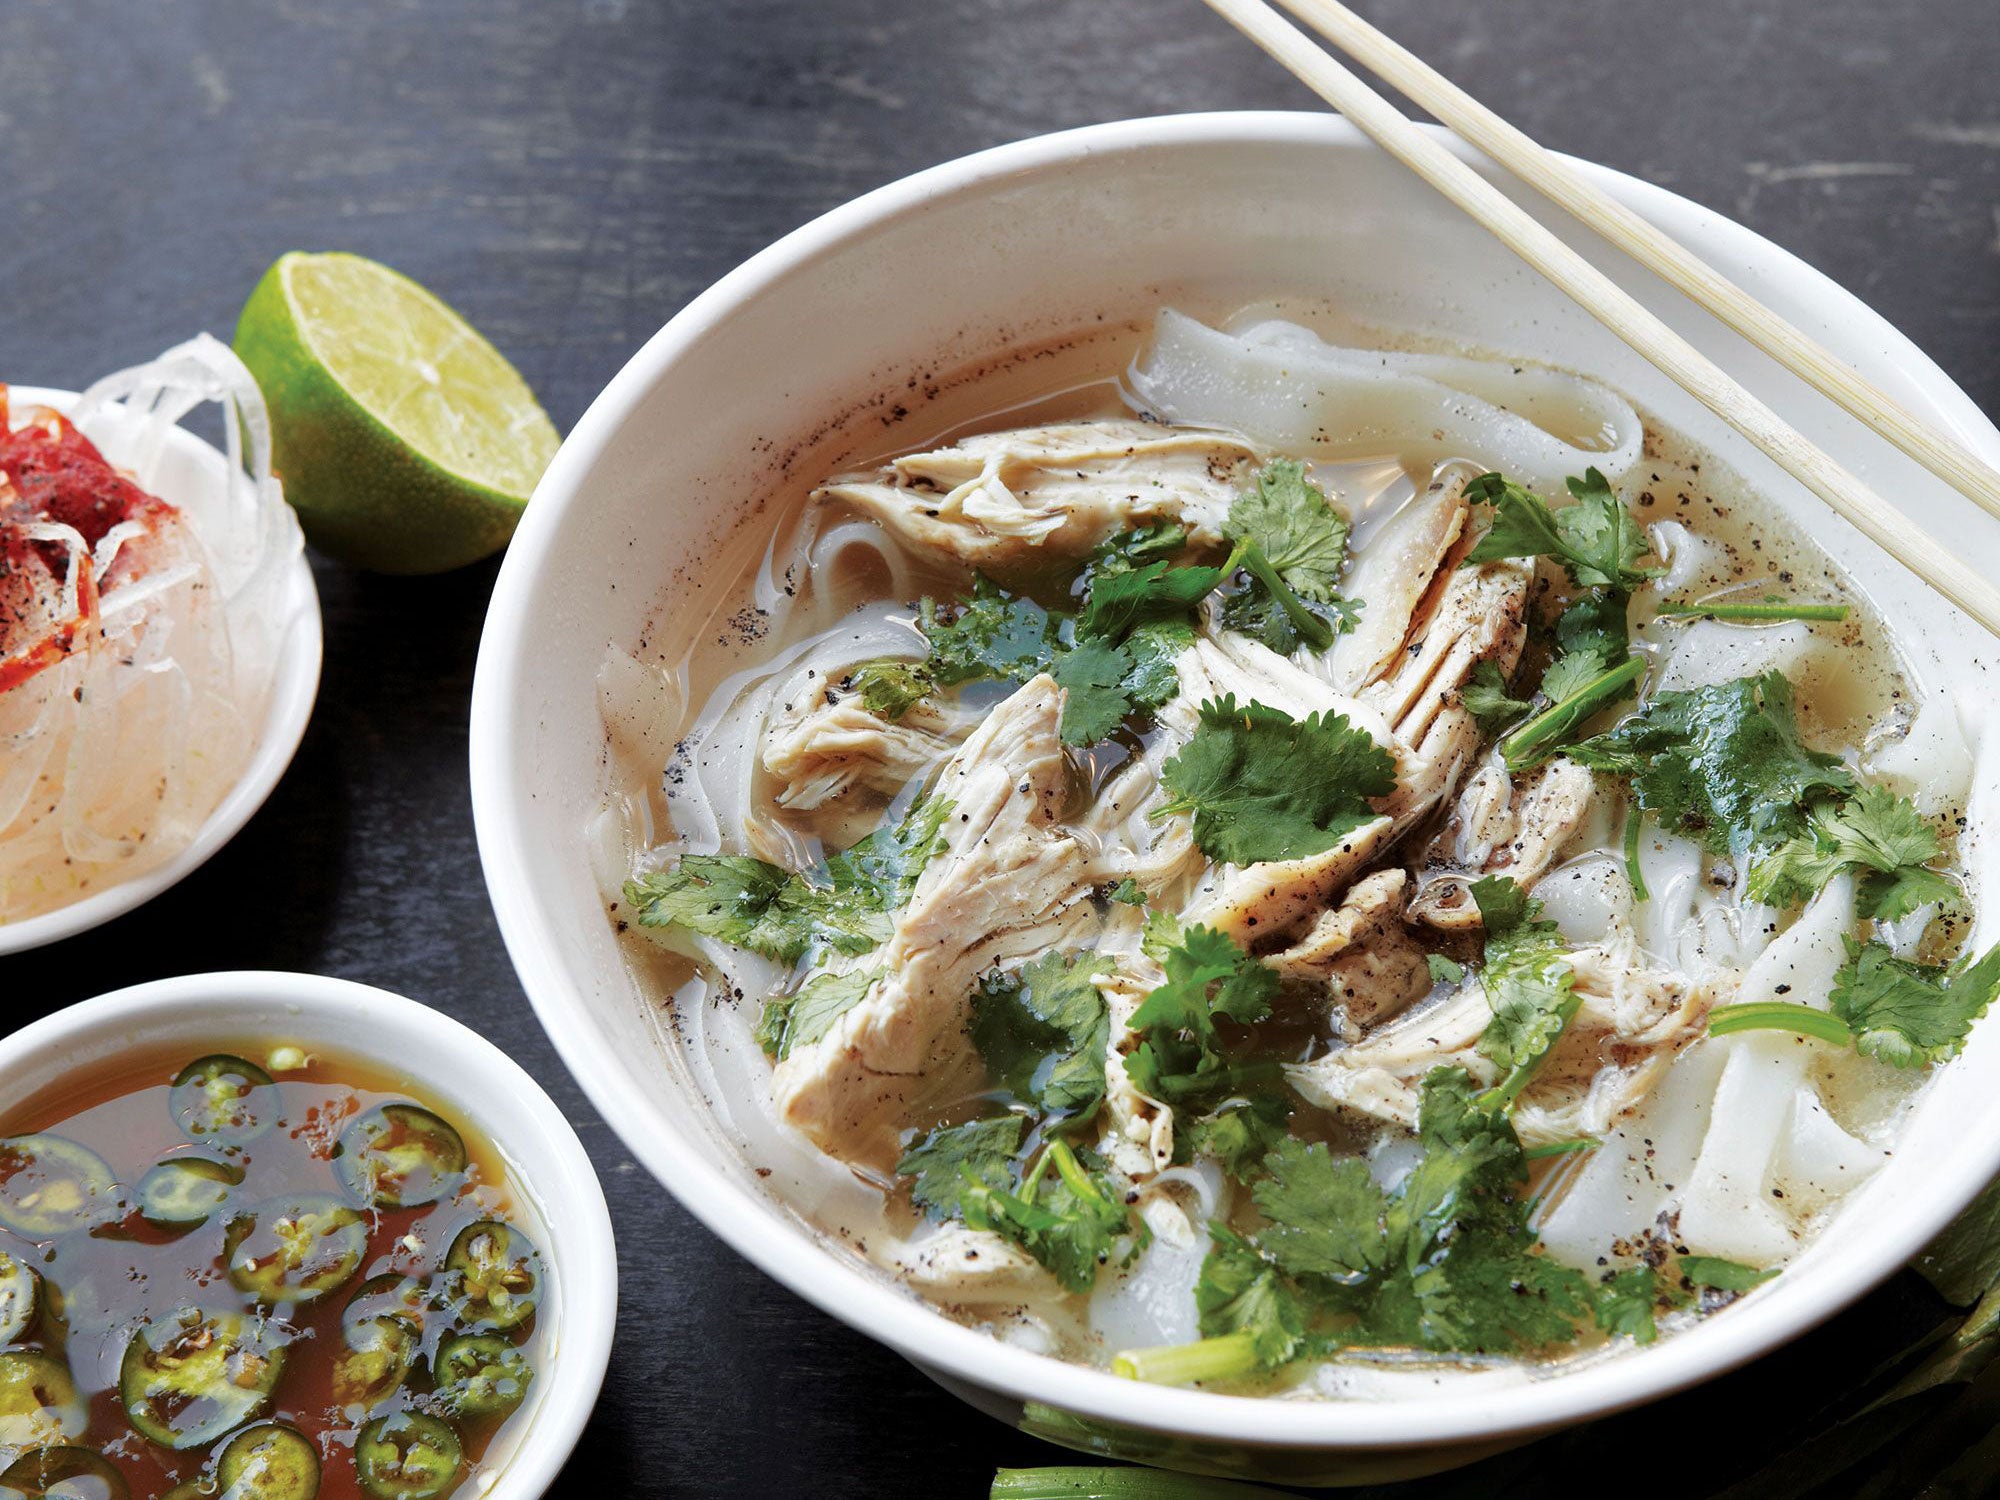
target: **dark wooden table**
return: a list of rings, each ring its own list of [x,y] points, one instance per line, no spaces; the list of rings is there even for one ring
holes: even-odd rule
[[[398,266],[448,297],[514,358],[564,428],[645,337],[708,283],[777,236],[853,195],[923,166],[1001,141],[1120,116],[1232,107],[1311,107],[1313,100],[1192,0],[55,0],[0,0],[0,378],[74,387],[206,328],[226,337],[256,276],[285,249],[352,249]],[[871,1341],[800,1303],[719,1245],[637,1167],[554,1058],[507,964],[478,872],[468,802],[464,721],[491,565],[432,581],[383,580],[320,564],[328,653],[317,715],[296,763],[267,807],[209,867],[143,911],[61,946],[0,961],[0,1026],[11,1026],[95,992],[166,974],[254,966],[321,971],[382,984],[459,1015],[524,1061],[576,1120],[604,1178],[621,1244],[621,1330],[603,1400],[560,1495],[975,1496],[997,1463],[1061,1462],[1062,1454],[974,1414]],[[1908,332],[1989,410],[2000,406],[2000,22],[1990,0],[1372,0],[1368,14],[1548,144],[1617,166],[1737,217],[1834,275]],[[1413,1500],[1555,1493],[1594,1482],[1625,1496],[1710,1494],[1805,1410],[1829,1361],[1860,1361],[1929,1311],[1907,1276],[1802,1345],[1662,1408],[1395,1494]]]

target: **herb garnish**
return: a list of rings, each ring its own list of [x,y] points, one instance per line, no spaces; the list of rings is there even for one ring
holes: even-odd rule
[[[1513,880],[1491,875],[1474,882],[1470,888],[1486,929],[1485,958],[1480,981],[1493,1015],[1478,1042],[1478,1051],[1501,1069],[1501,1079],[1480,1098],[1483,1106],[1507,1109],[1519,1098],[1580,1007],[1568,958],[1554,923],[1540,920],[1541,904],[1528,898]]]
[[[1488,473],[1467,484],[1466,495],[1494,507],[1493,524],[1468,555],[1466,565],[1517,557],[1550,556],[1561,562],[1580,593],[1563,610],[1555,623],[1556,654],[1544,672],[1538,691],[1544,709],[1503,739],[1500,749],[1510,770],[1519,771],[1540,762],[1574,738],[1594,715],[1630,694],[1644,671],[1643,659],[1630,654],[1628,617],[1629,591],[1659,575],[1661,570],[1638,565],[1648,548],[1645,534],[1599,472],[1593,468],[1567,482],[1574,503],[1558,510],[1501,475]],[[1489,731],[1534,707],[1507,696],[1496,667],[1465,690],[1465,704]]]
[[[883,826],[846,851],[798,874],[749,856],[688,855],[674,869],[651,873],[626,882],[624,896],[642,928],[677,927],[718,939],[788,964],[827,949],[851,955],[868,952],[890,936],[892,911],[906,903],[923,868],[943,844],[942,829],[950,803],[929,798],[895,823]]]
[[[1714,853],[1738,857],[1755,847],[1780,843],[1807,832],[1804,808],[1818,796],[1850,794],[1855,780],[1837,757],[1809,749],[1803,742],[1794,713],[1791,684],[1776,671],[1685,691],[1661,691],[1612,729],[1569,749],[1572,758],[1598,769],[1628,775],[1640,806],[1670,829],[1701,841]]]
[[[1887,945],[1875,941],[1859,944],[1848,942],[1848,961],[1837,971],[1827,1010],[1789,1002],[1760,1002],[1719,1008],[1709,1014],[1709,1031],[1716,1036],[1757,1029],[1777,1029],[1853,1047],[1861,1053],[1897,1067],[1918,1067],[1947,1059],[1959,1051],[1974,1022],[1984,1014],[2000,991],[2000,945],[1975,961],[1967,957],[1950,966],[1929,966],[1898,959]]]
[[[1094,1159],[1084,1159],[1058,1132],[1077,1133],[1096,1114],[1104,1093],[1110,1012],[1093,980],[1110,967],[1108,959],[1048,953],[1013,973],[994,972],[984,978],[972,1003],[971,1034],[993,1084],[1023,1109],[933,1129],[906,1150],[895,1171],[912,1179],[912,1201],[933,1219],[955,1218],[1010,1239],[1048,1268],[1068,1291],[1086,1291],[1117,1240],[1132,1227],[1123,1194]],[[1039,1146],[1032,1166],[1022,1159],[1023,1144],[1038,1138]],[[1142,1246],[1147,1233],[1140,1223],[1132,1249]]]
[[[1236,545],[1227,568],[1243,568],[1249,582],[1225,602],[1222,620],[1225,627],[1250,636],[1283,655],[1305,645],[1321,651],[1356,620],[1356,605],[1337,596],[1338,578],[1345,564],[1349,525],[1306,477],[1304,463],[1282,459],[1269,462],[1254,475],[1254,488],[1234,501],[1223,531]]]
[[[1467,565],[1516,557],[1549,556],[1560,560],[1580,588],[1605,588],[1626,592],[1661,575],[1663,569],[1638,566],[1648,549],[1645,533],[1599,471],[1591,467],[1582,478],[1570,477],[1566,482],[1574,503],[1558,510],[1498,473],[1482,474],[1465,485],[1467,499],[1493,506],[1493,525],[1466,557]]]
[[[1271,1152],[1252,1196],[1270,1226],[1249,1237],[1217,1224],[1196,1292],[1203,1338],[1193,1344],[1122,1352],[1112,1363],[1117,1374],[1166,1383],[1225,1380],[1351,1347],[1414,1346],[1442,1352],[1523,1353],[1571,1342],[1586,1324],[1645,1343],[1657,1336],[1656,1309],[1687,1304],[1697,1286],[1742,1290],[1772,1274],[1700,1257],[1683,1257],[1674,1276],[1641,1262],[1594,1279],[1543,1254],[1529,1220],[1526,1155],[1505,1112],[1485,1106],[1473,1080],[1461,1068],[1437,1068],[1423,1080],[1417,1131],[1425,1154],[1399,1184],[1384,1190],[1360,1160],[1335,1158],[1325,1145],[1286,1140]]]
[[[1950,878],[1926,867],[1944,852],[1936,830],[1909,801],[1879,786],[1865,785],[1845,803],[1825,798],[1808,812],[1808,830],[1771,851],[1752,866],[1747,887],[1753,899],[1784,905],[1802,902],[1844,871],[1860,874],[1856,897],[1862,911],[1880,921],[1897,921],[1929,903],[1957,896],[1959,888]]]
[[[984,977],[972,1005],[971,1037],[987,1068],[990,1083],[1043,1115],[1088,1117],[1104,1094],[1110,1011],[1093,980],[1111,969],[1111,960],[1098,957],[1068,957],[1052,951],[1013,973],[996,971]]]
[[[1663,616],[1763,622],[1842,622],[1850,613],[1849,606],[1837,604],[1813,604],[1790,602],[1768,595],[1763,602],[1735,602],[1719,600],[1704,603],[1662,602],[1656,612]]]
[[[1156,912],[1147,918],[1146,947],[1165,970],[1165,982],[1151,992],[1131,1016],[1128,1027],[1145,1038],[1126,1057],[1126,1071],[1135,1086],[1148,1096],[1170,1102],[1227,1095],[1241,1080],[1224,1054],[1216,1025],[1217,1017],[1247,1025],[1266,1018],[1281,984],[1277,973],[1245,951],[1225,933],[1199,925],[1183,927],[1171,916]]]
[[[1200,705],[1198,727],[1186,746],[1163,766],[1162,781],[1170,797],[1160,813],[1192,812],[1194,840],[1210,858],[1237,865],[1305,857],[1334,849],[1377,816],[1368,799],[1386,797],[1395,787],[1394,758],[1367,733],[1336,713],[1315,714],[1301,722],[1278,709],[1252,702],[1239,708],[1232,695]]]

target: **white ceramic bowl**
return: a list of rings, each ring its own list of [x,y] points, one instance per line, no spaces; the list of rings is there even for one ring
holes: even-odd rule
[[[2000,1028],[1990,1021],[1930,1089],[1900,1151],[1793,1268],[1759,1295],[1661,1346],[1504,1388],[1448,1388],[1431,1397],[1375,1404],[1258,1400],[1136,1384],[1004,1346],[958,1325],[818,1242],[718,1139],[620,958],[581,835],[606,776],[594,676],[609,644],[674,661],[714,600],[716,546],[774,489],[811,480],[787,461],[843,420],[879,452],[893,402],[914,403],[925,378],[1010,345],[1187,296],[1200,305],[1292,294],[1333,298],[1361,319],[1551,361],[1607,379],[1728,462],[1820,537],[1902,630],[1919,682],[1956,685],[1972,731],[1989,715],[1991,643],[1418,181],[1335,118],[1271,113],[1188,116],[1114,124],[1025,142],[941,166],[866,196],[789,235],[698,297],[631,360],[580,421],[541,483],[499,576],[478,664],[471,745],[475,811],[486,875],[513,959],[550,1035],[605,1117],[661,1182],[735,1248],[816,1304],[902,1352],[984,1408],[1066,1442],[1167,1464],[1350,1483],[1437,1468],[1676,1389],[1756,1356],[1847,1304],[1910,1257],[2000,1167]],[[1928,359],[1869,309],[1786,252],[1699,206],[1603,168],[1581,169],[1987,458],[2000,460],[2000,435]],[[1968,556],[2000,557],[2000,528],[1652,279],[1532,203],[1528,206],[1802,429]],[[1995,757],[1986,756],[1976,816],[1994,806]],[[1973,859],[1992,890],[1990,838]]]
[[[514,1202],[543,1255],[548,1292],[542,1332],[545,1351],[521,1417],[506,1448],[482,1463],[460,1492],[486,1500],[532,1500],[550,1485],[573,1448],[593,1408],[607,1367],[616,1314],[616,1263],[611,1225],[603,1193],[584,1149],[560,1109],[521,1067],[484,1038],[444,1014],[381,989],[341,979],[284,972],[242,971],[191,975],[137,985],[74,1004],[0,1039],[0,1099],[20,1100],[133,1049],[185,1049],[192,1057],[247,1038],[287,1041],[367,1061],[496,1149],[513,1180]]]
[[[133,909],[175,885],[214,855],[245,825],[279,783],[302,739],[316,699],[323,654],[321,610],[309,563],[302,552],[287,565],[287,580],[280,602],[283,636],[265,715],[250,758],[238,780],[184,848],[158,866],[61,907],[13,922],[0,922],[0,956],[39,947],[84,932]],[[228,461],[220,451],[182,427],[172,429],[147,480],[152,491],[171,503],[182,504],[194,488],[215,483]],[[75,392],[13,385],[8,393],[17,410],[39,405],[67,412],[79,398]]]

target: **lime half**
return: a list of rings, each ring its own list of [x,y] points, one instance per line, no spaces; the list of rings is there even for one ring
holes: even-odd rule
[[[271,411],[275,465],[310,540],[324,552],[355,565],[392,574],[436,573],[475,561],[503,548],[560,440],[554,427],[512,364],[451,308],[410,278],[351,253],[285,254],[265,273],[244,307],[235,335],[235,350],[256,376]]]

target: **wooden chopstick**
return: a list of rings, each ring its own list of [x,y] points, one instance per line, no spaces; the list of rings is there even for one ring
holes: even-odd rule
[[[1337,0],[1279,0],[1284,7],[1501,165],[1691,298],[1763,351],[1991,514],[2000,518],[2000,472],[1882,390],[1813,338],[1738,287],[1691,251],[1575,172],[1552,153]]]
[[[1210,6],[1393,155],[1495,235],[1512,251],[1826,502],[1831,508],[1995,635],[2000,637],[2000,592],[1808,440],[1648,310],[1376,92],[1262,0],[1205,0]]]

